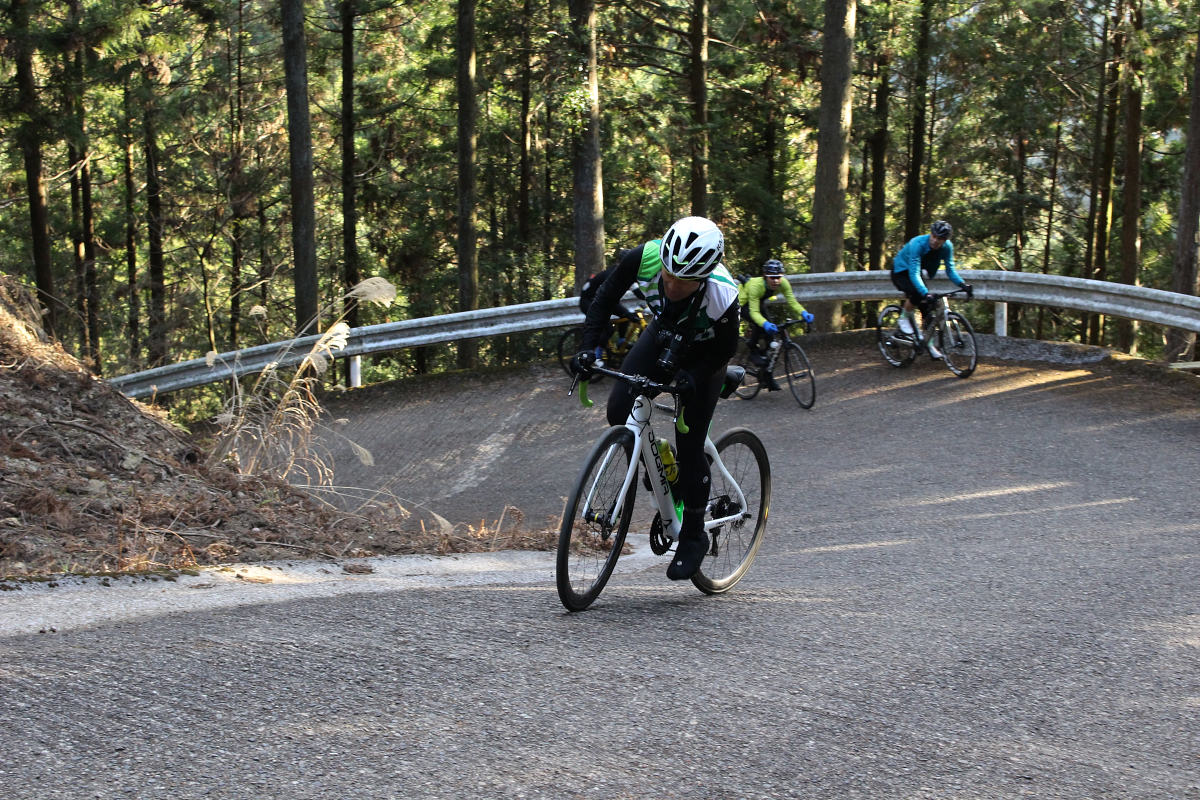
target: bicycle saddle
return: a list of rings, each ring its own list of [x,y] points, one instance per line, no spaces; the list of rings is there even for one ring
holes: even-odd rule
[[[728,398],[743,381],[746,371],[742,366],[731,365],[727,366],[725,380],[720,395],[722,399]]]

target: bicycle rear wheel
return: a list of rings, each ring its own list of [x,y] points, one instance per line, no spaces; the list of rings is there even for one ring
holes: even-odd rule
[[[712,470],[708,519],[722,518],[740,512],[740,517],[734,521],[709,530],[710,546],[700,570],[692,579],[694,585],[706,594],[718,594],[729,590],[746,574],[761,544],[767,518],[771,491],[771,472],[765,448],[755,433],[743,428],[735,428],[725,433],[715,444],[723,464],[745,497],[745,506],[740,506],[736,489],[719,469]]]
[[[898,338],[899,328],[899,321],[903,311],[900,306],[894,304],[887,306],[881,310],[876,322],[877,342],[880,352],[888,363],[896,367],[903,367],[911,364],[915,356],[915,345],[910,339]]]
[[[956,312],[951,311],[947,315],[944,325],[938,329],[938,344],[943,354],[946,365],[955,375],[961,378],[969,377],[975,370],[977,363],[977,350],[975,337],[970,324],[966,319]]]
[[[623,498],[620,492],[633,455],[633,433],[622,426],[615,426],[607,431],[593,448],[587,459],[564,509],[556,556],[556,580],[559,597],[565,607],[572,611],[583,611],[596,599],[611,576],[622,550],[635,504],[637,484],[636,478]]]
[[[738,350],[733,363],[746,369],[742,384],[735,389],[737,396],[743,399],[751,399],[757,395],[761,388],[759,383],[758,372],[759,366],[750,359],[752,351],[746,340],[742,339],[739,343]]]
[[[807,409],[811,409],[815,401],[815,376],[806,354],[800,345],[794,341],[789,340],[784,347],[782,362],[791,393],[801,407]]]

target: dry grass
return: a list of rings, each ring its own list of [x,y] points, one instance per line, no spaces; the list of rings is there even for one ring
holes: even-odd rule
[[[452,527],[429,512],[408,508],[387,495],[366,493],[354,511],[343,512],[325,499],[329,492],[350,492],[331,486],[332,464],[315,444],[321,411],[314,392],[319,375],[346,341],[344,326],[333,326],[290,377],[274,369],[256,379],[254,390],[231,398],[215,448],[207,456],[157,409],[130,400],[90,374],[60,346],[41,340],[27,291],[0,276],[0,577],[176,569],[233,562],[424,553],[445,553],[553,546],[550,529],[526,532],[519,511],[509,508],[493,523]],[[360,300],[387,295],[377,282],[361,290]]]

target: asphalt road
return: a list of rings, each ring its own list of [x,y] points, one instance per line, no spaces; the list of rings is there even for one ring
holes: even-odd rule
[[[559,604],[548,568],[498,583],[435,581],[413,588],[360,590],[145,616],[0,637],[0,798],[1200,798],[1200,530],[1193,489],[1199,469],[1200,395],[1192,385],[1156,384],[1108,364],[1062,366],[988,360],[965,382],[929,362],[892,370],[866,347],[840,340],[810,349],[819,376],[817,407],[806,413],[780,393],[722,403],[714,430],[746,424],[768,444],[775,482],[767,540],[747,578],[727,596],[711,597],[664,579],[666,560],[623,565],[592,610],[568,615]],[[554,516],[603,417],[567,401],[554,370],[534,369],[515,374],[363,393],[334,414],[351,417],[346,430],[376,454],[375,483],[456,523],[518,513],[526,525]],[[363,481],[347,460],[339,463],[339,482]]]

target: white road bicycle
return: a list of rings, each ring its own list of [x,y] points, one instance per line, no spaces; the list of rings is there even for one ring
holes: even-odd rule
[[[961,378],[968,378],[977,366],[977,347],[974,332],[966,318],[949,308],[946,298],[967,291],[959,289],[945,294],[929,294],[935,301],[935,310],[928,314],[922,313],[924,324],[914,335],[903,334],[899,328],[899,321],[903,311],[902,306],[893,303],[882,309],[877,319],[877,342],[881,353],[888,363],[896,367],[909,366],[918,354],[929,351],[928,345],[932,342],[940,351],[942,359],[953,374]]]
[[[649,531],[649,546],[656,555],[666,554],[679,539],[683,503],[675,499],[663,451],[651,423],[655,409],[672,413],[677,430],[688,432],[677,389],[645,378],[597,366],[594,371],[628,384],[636,391],[633,407],[625,424],[612,426],[599,439],[586,460],[566,504],[559,534],[556,562],[556,580],[559,597],[567,610],[582,611],[594,602],[607,583],[624,548],[639,484],[648,489],[657,512]],[[745,576],[762,542],[771,494],[770,466],[764,445],[752,431],[737,427],[721,435],[715,443],[707,435],[704,448],[711,467],[710,493],[704,523],[711,544],[699,572],[691,580],[706,595],[726,592]],[[740,367],[728,367],[722,397],[728,397],[740,383],[745,373]],[[587,382],[576,381],[582,403],[588,407]],[[656,402],[653,398],[663,393],[672,396],[674,405]]]

